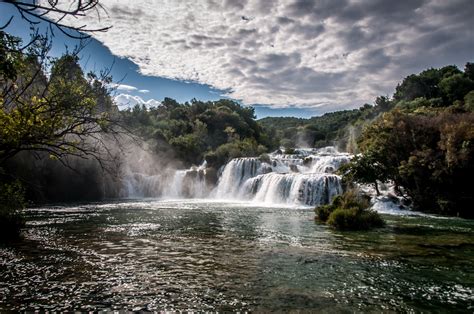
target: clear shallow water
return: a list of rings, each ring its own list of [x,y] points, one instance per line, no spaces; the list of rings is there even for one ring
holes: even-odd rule
[[[32,209],[27,212],[28,221],[24,239],[14,243],[0,245],[0,309],[27,310],[105,310],[109,309],[150,310],[314,310],[332,312],[397,310],[469,312],[474,311],[474,222],[451,218],[385,216],[388,226],[377,231],[341,233],[330,230],[325,226],[315,224],[313,211],[307,208],[263,207],[241,203],[214,202],[194,200],[165,201],[145,200],[49,208]]]

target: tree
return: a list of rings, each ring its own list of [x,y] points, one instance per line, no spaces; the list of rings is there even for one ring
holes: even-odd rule
[[[470,186],[466,184],[474,174],[474,151],[472,143],[474,143],[474,114],[453,112],[446,110],[439,113],[437,108],[422,112],[412,113],[395,110],[385,114],[365,129],[359,142],[359,146],[363,154],[355,158],[353,162],[346,168],[346,177],[360,183],[369,183],[390,181],[394,182],[399,192],[411,198],[415,207],[419,210],[466,217],[472,217],[474,213],[470,210],[473,199]]]
[[[388,96],[378,96],[375,100],[375,105],[377,109],[381,112],[385,112],[389,110],[393,107],[393,105]]]
[[[3,232],[17,234],[22,226],[20,211],[24,205],[23,200],[22,185],[17,181],[13,181],[2,169],[7,161],[21,152],[30,152],[38,157],[45,155],[58,160],[64,165],[69,167],[69,157],[94,158],[104,169],[104,162],[114,156],[104,143],[107,138],[117,139],[122,129],[117,127],[116,117],[113,113],[112,101],[104,84],[110,82],[108,75],[88,76],[89,82],[84,76],[77,62],[77,55],[69,54],[55,61],[52,69],[51,78],[47,78],[45,69],[51,59],[48,55],[50,46],[49,35],[54,36],[54,30],[58,30],[71,38],[83,39],[89,37],[89,32],[106,31],[109,27],[91,29],[85,26],[73,27],[62,22],[68,17],[77,17],[102,8],[97,0],[59,2],[59,0],[35,1],[2,0],[16,8],[23,19],[30,23],[32,31],[30,41],[23,45],[19,39],[4,32],[13,19],[13,15],[0,26],[0,205],[0,226]],[[49,26],[50,34],[43,35],[33,28],[41,22],[45,22]]]
[[[470,79],[463,74],[459,74],[461,73],[447,77],[440,81],[439,86],[440,89],[443,93],[447,99],[450,104],[457,100],[463,100],[464,96],[470,91],[474,89],[474,81]]]
[[[343,174],[344,181],[349,182],[354,182],[362,184],[373,184],[376,191],[377,195],[380,195],[380,192],[378,188],[378,180],[382,182],[388,181],[385,175],[386,172],[383,166],[371,152],[369,152],[363,155],[358,155],[353,158],[350,163],[344,165],[340,167],[339,172]]]
[[[0,167],[9,159],[22,151],[28,151],[36,153],[43,152],[67,166],[67,156],[74,156],[82,158],[94,158],[102,165],[113,157],[104,142],[109,138],[116,139],[122,134],[127,133],[121,127],[117,116],[113,111],[100,108],[99,104],[112,102],[103,85],[107,78],[101,78],[90,76],[91,81],[87,80],[79,65],[77,56],[68,54],[54,61],[51,70],[51,75],[48,80],[43,70],[47,59],[44,45],[40,45],[29,54],[19,53],[15,46],[20,42],[1,32],[2,37],[0,51],[9,51],[10,64],[14,65],[13,72],[8,66],[0,69],[0,81],[3,87],[0,97]]]
[[[393,97],[395,101],[405,100],[410,101],[422,97],[426,99],[436,98],[442,96],[442,91],[440,91],[439,85],[440,81],[451,76],[462,73],[457,67],[452,65],[437,69],[432,68],[424,71],[419,74],[413,74],[406,77],[397,87]]]
[[[465,72],[466,77],[474,81],[474,63],[468,62],[467,62],[464,69],[464,74]]]

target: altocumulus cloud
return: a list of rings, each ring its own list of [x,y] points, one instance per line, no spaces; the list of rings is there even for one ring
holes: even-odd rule
[[[105,25],[114,26],[109,32],[92,34],[116,55],[129,58],[138,65],[142,74],[203,83],[228,91],[228,97],[242,100],[245,104],[267,104],[276,107],[294,106],[303,107],[319,107],[319,110],[328,111],[358,106],[365,102],[370,102],[378,95],[392,94],[394,85],[404,76],[428,67],[449,64],[462,65],[474,57],[474,1],[470,0],[370,0],[273,0],[188,0],[134,1],[101,0],[108,13],[100,21],[93,15],[68,22],[78,25],[87,24],[91,27]]]

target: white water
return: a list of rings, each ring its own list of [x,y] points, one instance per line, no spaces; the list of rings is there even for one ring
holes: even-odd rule
[[[339,176],[332,174],[342,164],[348,162],[350,158],[349,154],[339,153],[332,148],[327,148],[322,150],[306,149],[298,149],[295,154],[270,154],[268,159],[248,158],[238,158],[231,161],[225,166],[216,188],[211,196],[215,198],[222,199],[250,200],[255,202],[273,204],[315,205],[326,204],[336,195],[343,193]]]
[[[161,174],[151,175],[133,172],[128,169],[125,173],[123,182],[124,188],[122,194],[126,197],[133,198],[152,197],[175,198],[207,198],[213,188],[206,181],[206,162],[198,167],[194,166],[189,169],[183,170],[176,169],[166,170]]]
[[[295,154],[281,154],[273,153],[264,158],[253,157],[233,159],[223,167],[216,186],[206,180],[207,170],[205,162],[200,166],[184,170],[168,170],[156,175],[148,175],[128,170],[125,174],[123,195],[128,197],[135,198],[143,197],[178,198],[196,198],[240,200],[271,204],[302,205],[313,205],[326,204],[336,195],[342,193],[342,189],[339,176],[332,174],[340,165],[349,161],[350,155],[343,153],[338,153],[333,147],[322,149],[298,149]]]
[[[327,204],[336,195],[342,193],[342,189],[339,176],[313,173],[306,174],[290,173],[286,174],[272,173],[260,175],[246,181],[243,187],[244,195],[248,196],[257,202],[314,205]]]
[[[201,166],[197,167],[192,167],[186,170],[176,170],[170,181],[166,183],[166,187],[163,191],[162,195],[168,198],[181,198],[185,197],[192,198],[203,198],[207,197],[210,191],[210,187],[207,185],[205,177],[206,175],[206,163],[204,162]]]

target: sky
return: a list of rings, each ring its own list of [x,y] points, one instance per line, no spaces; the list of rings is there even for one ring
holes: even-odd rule
[[[116,100],[123,108],[141,101],[150,106],[157,105],[166,96],[182,102],[195,98],[201,100],[234,99],[245,105],[253,105],[258,118],[269,116],[287,116],[308,117],[338,110],[358,108],[365,103],[372,103],[376,96],[393,94],[395,86],[406,76],[429,68],[454,64],[463,69],[465,62],[474,61],[474,0],[373,0],[369,1],[357,0],[158,0],[154,1],[134,0],[102,0],[105,11],[93,14],[64,21],[74,26],[86,25],[91,28],[112,27],[106,32],[92,33],[93,38],[82,54],[81,64],[87,69],[98,70],[113,65],[112,74],[116,83]],[[8,31],[19,34],[28,34],[27,25],[17,16]],[[66,45],[74,46],[71,40],[58,35],[54,42],[55,52],[59,54]],[[0,2],[0,24],[13,13],[6,4]]]

